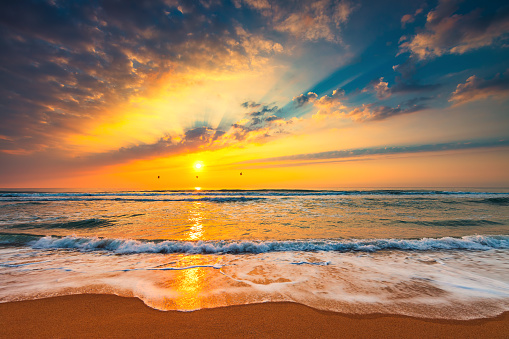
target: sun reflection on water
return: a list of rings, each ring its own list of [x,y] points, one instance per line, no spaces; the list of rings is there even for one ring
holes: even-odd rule
[[[187,237],[187,240],[195,241],[203,239],[203,214],[201,210],[201,202],[193,202],[192,208],[189,211],[190,215],[189,220],[192,224],[190,228],[189,233]]]
[[[195,310],[201,308],[202,304],[202,298],[198,296],[200,292],[203,288],[204,279],[205,275],[205,270],[202,268],[192,268],[183,270],[177,278],[177,290],[181,295],[175,300],[178,309],[183,310]]]
[[[178,266],[184,269],[177,271],[173,271],[171,275],[170,286],[177,292],[178,296],[171,301],[167,300],[167,304],[173,304],[176,309],[183,310],[194,310],[202,308],[203,304],[202,300],[203,298],[200,294],[205,286],[205,279],[208,274],[206,268],[199,267],[189,268],[184,268],[205,264],[203,255],[185,255],[180,258]]]

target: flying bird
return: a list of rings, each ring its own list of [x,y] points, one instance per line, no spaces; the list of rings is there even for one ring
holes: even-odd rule
[[[241,177],[242,176],[242,172],[240,172]]]

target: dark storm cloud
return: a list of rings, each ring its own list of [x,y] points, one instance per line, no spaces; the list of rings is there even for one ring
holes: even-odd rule
[[[365,156],[376,156],[402,154],[409,154],[427,152],[435,152],[472,149],[484,148],[509,147],[509,140],[493,140],[467,141],[444,143],[403,146],[375,147],[371,148],[352,149],[324,152],[304,154],[299,154],[288,156],[260,159],[247,162],[259,162],[298,161],[330,160],[335,159],[347,159]]]

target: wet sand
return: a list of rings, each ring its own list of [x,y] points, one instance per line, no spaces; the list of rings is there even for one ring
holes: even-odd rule
[[[509,311],[493,319],[461,321],[427,320],[401,316],[382,315],[356,316],[320,311],[296,303],[269,303],[200,310],[195,312],[159,311],[150,308],[137,298],[127,298],[110,295],[75,295],[27,301],[0,303],[0,338],[58,338],[122,337],[126,338],[157,337],[185,338],[208,337],[272,338],[276,337],[309,338],[325,337],[334,338],[509,338]]]

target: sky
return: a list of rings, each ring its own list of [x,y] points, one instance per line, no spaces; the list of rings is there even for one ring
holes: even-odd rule
[[[0,3],[0,188],[186,189],[253,188],[297,188],[320,189],[377,187],[509,187],[509,6],[506,1],[321,0],[317,1],[217,0],[94,1],[20,0]]]

